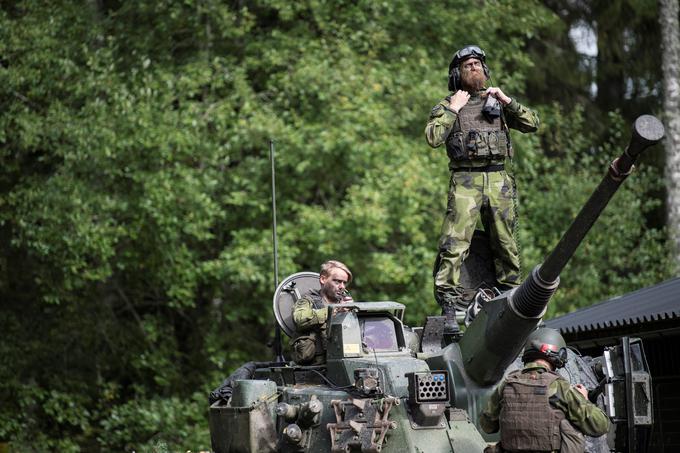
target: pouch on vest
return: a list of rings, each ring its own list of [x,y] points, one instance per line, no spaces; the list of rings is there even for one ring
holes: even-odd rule
[[[468,158],[468,152],[465,147],[465,141],[463,136],[463,132],[459,130],[451,133],[447,139],[446,148],[449,159],[454,160],[460,160]]]
[[[469,158],[483,157],[487,157],[489,155],[489,151],[487,143],[485,141],[485,132],[479,132],[473,129],[469,131],[465,145],[467,152]]]
[[[561,444],[560,453],[585,453],[585,436],[573,426],[566,418],[560,421],[560,430]]]
[[[476,132],[478,131],[470,131],[475,133],[470,133],[468,148],[470,151],[472,157],[476,157],[487,158],[492,154],[492,150],[489,141],[489,133],[486,131]]]
[[[295,362],[301,365],[312,363],[315,357],[316,347],[316,342],[314,336],[307,335],[305,336],[299,336],[292,342],[291,347],[293,354],[293,358]]]
[[[506,134],[502,131],[488,131],[487,134],[487,142],[491,157],[492,156],[504,156],[508,154],[508,143]]]

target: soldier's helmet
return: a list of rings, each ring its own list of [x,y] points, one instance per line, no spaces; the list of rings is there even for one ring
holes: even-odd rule
[[[540,359],[546,360],[553,365],[556,369],[565,366],[567,359],[566,341],[557,330],[550,328],[540,328],[529,335],[525,344],[522,360],[525,363],[533,360]]]
[[[490,72],[486,63],[486,54],[479,46],[473,45],[469,45],[455,52],[449,66],[449,80],[448,84],[449,90],[454,91],[458,90],[461,86],[460,77],[460,64],[470,58],[476,58],[481,61],[484,72],[487,79],[490,77]]]

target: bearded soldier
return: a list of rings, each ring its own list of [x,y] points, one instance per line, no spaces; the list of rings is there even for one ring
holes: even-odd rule
[[[513,156],[508,127],[525,133],[537,131],[539,120],[536,114],[505,94],[499,87],[484,87],[489,77],[484,51],[476,46],[467,46],[455,53],[449,67],[449,89],[451,93],[434,106],[430,114],[425,133],[428,144],[435,148],[444,144],[448,154],[451,173],[446,214],[443,222],[433,274],[435,298],[447,319],[445,331],[451,332],[458,329],[455,319],[456,307],[464,309],[466,304],[461,297],[464,289],[460,283],[460,269],[468,251],[476,224],[481,214],[483,223],[490,238],[498,289],[505,291],[520,284],[520,264],[518,248],[514,235],[516,220],[514,178],[505,171],[505,160]]]
[[[346,265],[339,261],[329,260],[321,265],[319,280],[321,286],[320,290],[312,290],[296,301],[293,310],[293,319],[296,329],[296,334],[291,344],[295,362],[302,365],[320,365],[325,363],[326,341],[327,343],[326,332],[329,305],[351,302],[352,298],[346,288],[352,280],[352,273]],[[343,307],[336,307],[334,311],[341,311]]]
[[[532,333],[527,340],[522,358],[524,369],[513,372],[495,389],[479,419],[480,426],[486,433],[494,433],[500,429],[501,441],[492,452],[541,452],[582,453],[585,449],[585,435],[596,437],[608,432],[610,422],[605,413],[587,399],[587,389],[581,384],[572,386],[554,370],[565,365],[567,359],[566,342],[556,329],[542,328]]]

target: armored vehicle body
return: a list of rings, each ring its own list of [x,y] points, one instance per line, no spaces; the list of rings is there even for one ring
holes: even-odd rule
[[[251,362],[241,367],[211,394],[210,423],[212,446],[217,453],[236,452],[480,452],[497,438],[481,434],[476,421],[486,399],[507,372],[512,369],[527,337],[540,324],[550,298],[559,285],[559,274],[619,186],[630,172],[637,157],[642,151],[662,138],[664,128],[656,118],[644,114],[634,122],[633,136],[625,152],[612,163],[607,174],[551,254],[520,286],[489,300],[481,300],[480,309],[463,334],[443,336],[444,316],[428,317],[423,327],[411,328],[403,324],[404,306],[396,301],[343,303],[347,310],[329,315],[327,328],[328,342],[325,366],[299,366],[291,362]],[[623,439],[623,451],[639,451],[635,436],[636,430],[651,424],[651,401],[649,377],[639,341],[623,339],[620,347],[611,348],[594,360],[579,358],[572,353],[566,377],[585,384],[590,391],[590,399],[602,405],[616,427],[611,433]],[[296,330],[291,315],[294,302],[308,291],[319,287],[318,274],[303,272],[289,277],[280,284],[274,295],[274,312],[280,328],[291,337]],[[606,439],[590,439],[588,451],[609,452]]]

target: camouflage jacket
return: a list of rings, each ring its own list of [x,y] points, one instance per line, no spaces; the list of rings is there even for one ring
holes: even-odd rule
[[[318,290],[311,290],[301,298],[296,301],[293,310],[293,319],[296,327],[297,333],[303,333],[315,330],[325,325],[327,319],[328,313],[327,305],[323,301],[322,297]]]
[[[601,436],[609,431],[609,418],[601,409],[583,397],[581,393],[570,385],[564,378],[558,378],[549,385],[548,392],[549,401],[552,406],[564,412],[566,418],[580,431],[585,435],[593,437]],[[493,433],[499,431],[499,415],[501,410],[503,390],[506,381],[502,381],[491,395],[484,411],[480,414],[479,423],[483,430],[488,433]],[[529,362],[523,368],[522,373],[537,372],[541,373],[547,371],[544,366],[535,362]]]
[[[294,361],[302,365],[319,365],[325,363],[326,339],[326,323],[328,316],[328,308],[318,290],[312,290],[296,301],[293,310],[293,318],[296,328],[296,332],[295,336],[291,342],[291,347],[293,355]]]
[[[431,110],[425,130],[426,139],[429,145],[434,148],[438,147],[444,144],[455,123],[459,116],[448,108],[451,95],[439,101]],[[538,129],[540,122],[536,113],[521,104],[514,99],[507,105],[503,106],[503,118],[506,125],[509,128],[518,130],[523,133],[534,132]],[[481,166],[500,162],[490,162],[487,160],[474,160],[466,165]],[[452,168],[457,164],[452,163]]]

